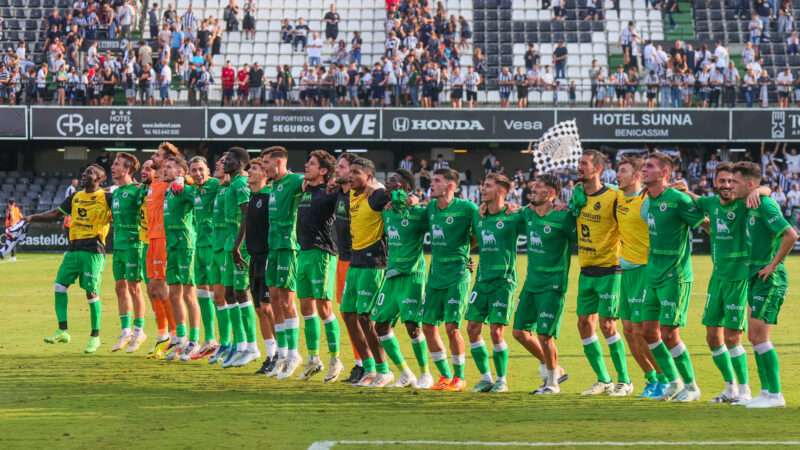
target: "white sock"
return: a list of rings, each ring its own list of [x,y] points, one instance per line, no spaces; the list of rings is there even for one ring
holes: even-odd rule
[[[272,358],[275,356],[277,349],[276,339],[264,339],[264,342],[266,354],[267,357]]]
[[[493,383],[493,380],[491,372],[488,372],[484,374],[481,374],[481,380],[484,381],[491,383]]]
[[[559,371],[557,367],[556,369],[551,370],[547,369],[546,385],[549,386],[554,387],[558,386]]]
[[[247,351],[255,353],[258,353],[259,351],[256,342],[249,342],[251,343],[247,343]]]
[[[497,378],[497,382],[504,382],[506,381],[506,377],[504,376],[498,376]]]
[[[131,332],[131,328],[125,328],[121,330],[121,334],[124,336],[130,335],[132,331]]]
[[[292,350],[288,350],[288,356],[292,358],[300,358],[300,355],[298,350],[296,349],[290,349]]]

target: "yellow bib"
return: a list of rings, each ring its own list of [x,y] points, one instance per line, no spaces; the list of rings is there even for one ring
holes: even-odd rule
[[[645,196],[641,194],[633,196],[626,196],[622,191],[618,191],[616,214],[621,238],[621,256],[626,262],[639,265],[647,264],[648,259],[649,241],[649,230],[647,225],[641,214],[641,209],[645,200]]]
[[[147,214],[147,209],[143,202],[140,211],[139,237],[141,242],[145,243],[149,243],[149,238],[147,233],[148,229]]]
[[[378,241],[382,239],[384,225],[381,211],[375,211],[368,205],[368,197],[363,192],[357,196],[352,188],[350,191],[350,210],[351,222],[350,226],[352,242],[352,250],[357,251],[368,247]]]
[[[105,239],[109,231],[111,218],[111,210],[107,200],[107,193],[100,189],[92,193],[87,193],[83,191],[76,192],[72,198],[70,214],[72,218],[72,222],[69,231],[69,236],[71,241],[91,239],[96,239],[103,244],[105,244]]]
[[[615,215],[615,210],[617,195],[616,191],[604,186],[600,191],[592,195],[587,195],[587,202],[577,219],[577,239],[579,250],[579,260],[581,268],[592,267],[613,267],[618,266],[619,248],[620,241],[618,224]]]

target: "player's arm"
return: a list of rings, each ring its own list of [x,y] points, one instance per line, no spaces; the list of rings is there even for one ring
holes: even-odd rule
[[[696,228],[700,226],[707,220],[703,210],[687,195],[679,197],[679,202],[678,213],[683,222],[690,226],[692,228]]]
[[[762,185],[750,192],[746,199],[746,204],[748,208],[755,209],[759,207],[761,203],[761,196],[770,197],[772,193],[772,189],[768,186]]]
[[[763,279],[768,278],[776,269],[793,248],[798,238],[798,233],[785,219],[777,203],[770,199],[763,202],[759,208],[761,211],[767,225],[774,233],[782,235],[780,245],[772,261],[766,266],[759,271],[758,276]]]
[[[383,211],[387,204],[391,201],[391,197],[387,194],[386,190],[381,188],[377,188],[369,194],[367,198],[367,202],[370,208],[374,211],[378,212]]]
[[[75,194],[73,193],[62,202],[58,207],[44,213],[34,214],[23,217],[23,218],[27,223],[40,222],[44,222],[60,220],[63,217],[71,214],[72,208],[72,201]]]
[[[245,262],[241,254],[241,246],[246,234],[246,219],[248,212],[248,203],[247,202],[240,204],[240,208],[242,220],[241,220],[232,252],[234,261],[238,268],[242,269],[245,265]]]

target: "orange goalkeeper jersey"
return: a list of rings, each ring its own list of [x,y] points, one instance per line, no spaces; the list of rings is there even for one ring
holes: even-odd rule
[[[146,208],[146,216],[149,239],[165,239],[164,218],[164,205],[165,195],[170,183],[161,181],[153,181],[147,194],[145,202]]]

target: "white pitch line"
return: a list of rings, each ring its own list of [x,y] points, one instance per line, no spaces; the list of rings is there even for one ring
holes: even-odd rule
[[[653,446],[779,446],[800,446],[800,441],[684,441],[680,442],[676,441],[571,441],[549,442],[498,442],[476,441],[447,441],[425,440],[332,440],[330,441],[318,441],[311,444],[307,450],[328,450],[333,448],[337,445],[396,445],[419,446],[464,446],[487,447],[564,447],[568,446],[575,447],[603,446],[622,447]]]

